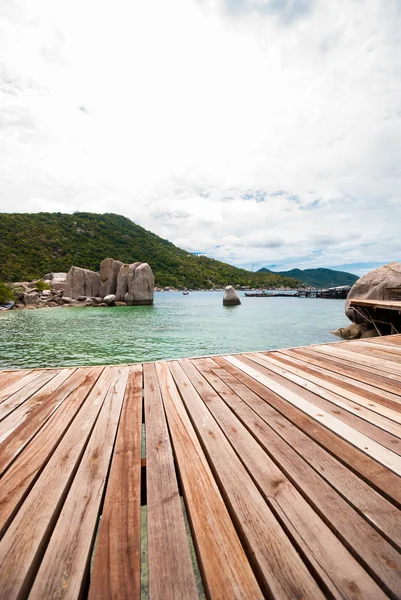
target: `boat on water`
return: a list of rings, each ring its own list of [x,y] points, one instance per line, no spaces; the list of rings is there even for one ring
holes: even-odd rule
[[[7,303],[1,303],[0,306],[0,311],[4,311],[9,310],[14,306],[14,302],[11,301]]]
[[[183,294],[184,295],[189,295],[189,292],[188,291],[184,291]]]

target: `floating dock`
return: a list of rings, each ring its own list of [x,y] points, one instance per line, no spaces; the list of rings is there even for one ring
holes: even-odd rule
[[[288,350],[118,366],[11,371],[0,372],[0,534],[0,599],[132,599],[189,600],[200,596],[215,599],[312,599],[334,598],[372,600],[401,597],[401,335],[312,346]]]

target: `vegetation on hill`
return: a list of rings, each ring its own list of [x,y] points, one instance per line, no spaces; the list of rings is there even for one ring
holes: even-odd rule
[[[0,281],[0,303],[6,303],[15,299],[14,294],[12,289],[4,283]]]
[[[324,268],[308,269],[302,270],[298,269],[294,269],[287,271],[277,272],[273,272],[266,268],[262,268],[257,273],[272,273],[288,277],[295,278],[312,287],[321,288],[341,286],[347,285],[352,286],[358,278],[356,275],[346,272]]]
[[[72,214],[52,213],[22,214],[4,213],[0,215],[0,279],[7,281],[19,281],[36,279],[49,272],[65,272],[73,265],[98,271],[103,258],[110,257],[129,263],[139,261],[148,262],[154,271],[156,285],[195,288],[221,287],[226,285],[258,287],[297,287],[300,282],[290,278],[271,273],[253,273],[204,256],[195,256],[139,226],[123,216],[112,214],[76,213]]]

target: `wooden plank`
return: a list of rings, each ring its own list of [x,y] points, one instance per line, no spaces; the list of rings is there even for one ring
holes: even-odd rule
[[[243,355],[290,381],[328,401],[317,405],[340,417],[357,429],[368,435],[391,450],[399,454],[401,453],[401,414],[389,410],[383,415],[381,406],[378,413],[372,411],[364,397],[351,392],[346,393],[339,387],[290,365],[284,365],[274,357],[256,353]],[[376,426],[399,439],[395,441],[392,437],[375,435],[375,430],[363,426],[359,430],[359,425],[354,418],[350,421],[347,412]],[[338,410],[332,408],[331,404],[347,411],[343,414],[344,418],[340,415]],[[313,397],[309,396],[313,403]],[[394,421],[390,418],[394,416]]]
[[[90,554],[94,540],[100,507],[126,387],[129,367],[113,367],[116,378],[110,387],[77,471],[48,545],[30,593],[31,599],[56,598],[79,598],[83,591],[89,571]]]
[[[401,373],[401,357],[393,353],[388,353],[381,348],[377,349],[373,346],[369,346],[352,344],[342,344],[342,350],[356,354],[364,359],[367,357],[371,358],[373,363],[378,363],[382,368],[386,368],[391,371],[393,370],[396,373]],[[375,360],[379,358],[379,362]]]
[[[361,353],[357,353],[333,346],[327,347],[323,345],[319,346],[313,346],[313,350],[322,354],[337,357],[353,363],[367,367],[373,372],[377,372],[380,374],[385,374],[386,377],[399,382],[401,375],[401,365],[394,362],[387,361],[362,355]],[[340,345],[346,347],[345,343]]]
[[[0,489],[0,537],[2,536],[40,472],[45,465],[88,395],[103,370],[103,366],[94,368],[81,370],[83,376],[78,387],[68,396],[68,402],[64,402],[46,423],[40,431],[21,452],[21,453],[2,477]],[[99,393],[97,389],[88,400],[88,406],[95,400]],[[103,382],[107,381],[103,377]]]
[[[255,379],[238,369],[222,358],[214,357],[215,361],[242,383],[254,392],[318,443],[325,448],[333,455],[339,458],[343,464],[354,471],[376,489],[385,495],[389,500],[394,502],[401,508],[401,490],[399,484],[399,477],[391,471],[382,468],[379,464],[328,429],[286,401]]]
[[[318,598],[323,597],[318,585],[314,580],[260,492],[206,406],[213,402],[210,393],[203,402],[192,384],[199,386],[199,378],[195,383],[196,371],[187,360],[169,362],[169,367],[198,436],[202,439],[204,449],[215,473],[222,495],[226,498],[226,502],[243,544],[254,567],[259,574],[260,582],[264,595],[279,599],[302,597]],[[191,373],[190,380],[183,368]]]
[[[26,373],[22,371],[20,377],[16,378],[16,380],[11,380],[11,383],[5,387],[1,389],[0,394],[0,403],[4,402],[7,399],[14,394],[22,389],[36,378],[40,376],[43,371],[29,371]]]
[[[291,447],[291,461],[294,461],[293,452],[297,453],[349,503],[353,506],[385,537],[401,549],[401,532],[400,511],[345,466],[336,459],[326,450],[304,433],[293,423],[282,415],[242,382],[229,372],[233,368],[222,360],[220,364],[216,360],[208,359],[200,367],[204,375],[236,414],[240,420],[246,424],[251,432],[258,432],[257,428],[252,421],[247,422],[248,412],[243,417],[243,409],[242,404],[232,398],[219,383],[219,379],[259,416],[265,421],[274,432]],[[299,460],[295,456],[294,469]],[[282,449],[278,448],[275,454],[282,453]],[[302,482],[302,473],[298,473]]]
[[[387,309],[397,311],[401,311],[401,301],[392,300],[394,301],[388,300],[372,300],[368,299],[352,298],[350,302],[351,307],[358,306],[364,306],[373,308],[378,309]]]
[[[21,389],[9,397],[0,404],[0,421],[7,417],[8,415],[40,389],[49,381],[59,373],[59,371],[55,371],[44,371],[42,372],[25,386]]]
[[[393,361],[397,357],[401,359],[401,345],[393,345],[384,343],[380,344],[373,344],[366,340],[362,339],[355,340],[357,341],[350,342],[353,346],[358,347],[364,347],[373,349],[390,355],[395,355],[395,357],[393,356]]]
[[[385,374],[373,371],[367,367],[344,361],[333,356],[323,355],[321,353],[313,351],[312,348],[299,348],[288,350],[280,350],[281,353],[292,357],[294,356],[303,360],[307,360],[309,364],[311,364],[325,368],[335,373],[340,373],[358,381],[362,381],[371,385],[379,390],[383,390],[396,395],[401,395],[401,382],[394,378],[390,380]]]
[[[105,412],[107,416],[122,369],[106,367],[87,399],[84,405],[70,426],[37,480],[6,532],[1,543],[1,553],[4,558],[0,566],[0,599],[11,600],[26,596],[34,579],[45,549],[54,527],[65,498],[82,457],[86,444],[107,396],[109,400]],[[70,579],[67,565],[63,584],[54,595],[40,592],[36,597],[42,599],[62,596],[67,590],[72,590],[70,584],[76,578]],[[57,535],[53,544],[58,543],[62,544],[66,550],[72,547],[65,545],[76,522],[72,517],[61,535]],[[82,515],[81,511],[89,507],[78,492],[71,499],[77,501],[75,518]],[[59,554],[52,545],[54,566],[53,576],[48,575],[48,585],[55,581],[56,565],[63,555],[62,548]],[[97,473],[98,460],[92,455],[92,473]],[[86,567],[86,560],[76,571],[77,575]],[[80,478],[81,492],[87,491]],[[103,426],[105,418],[101,422],[101,431],[105,433]],[[75,570],[73,560],[69,565]],[[82,532],[88,533],[87,529],[83,527]],[[77,551],[76,557],[83,558]],[[79,536],[74,529],[78,541]]]
[[[89,600],[102,600],[106,598],[117,600],[140,598],[140,533],[141,485],[141,448],[142,426],[142,365],[134,365],[130,367],[125,395],[104,503],[100,528],[96,544],[88,596]]]
[[[325,381],[333,383],[343,389],[344,393],[351,392],[358,394],[362,391],[364,397],[368,402],[368,406],[372,405],[372,410],[381,411],[382,407],[386,407],[386,412],[380,413],[386,415],[388,409],[390,414],[401,413],[401,397],[386,391],[380,391],[373,386],[341,374],[332,372],[324,368],[310,364],[307,359],[302,360],[294,355],[281,352],[274,352],[274,357],[282,363],[286,365],[291,365],[301,369],[303,372],[323,378]]]
[[[50,396],[74,373],[75,369],[63,369],[37,392],[15,410],[6,418],[0,423],[0,444],[29,417],[34,413],[45,403],[47,404],[50,399]],[[1,445],[0,447],[0,455],[1,453]]]
[[[81,383],[84,378],[84,370],[80,370],[74,374],[69,370],[64,370],[58,375],[62,376],[56,383],[57,385],[49,387],[59,376],[54,378],[37,393],[15,411],[4,421],[0,425],[4,425],[3,432],[11,433],[0,445],[0,474],[3,474],[15,458],[36,434],[51,415],[77,386]],[[25,409],[29,401],[31,410],[34,405],[36,400],[39,402],[38,406],[29,414],[27,419],[19,424],[19,418],[13,418],[20,409]],[[56,387],[55,391],[51,392],[54,387]],[[49,396],[46,395],[50,392]]]
[[[180,364],[219,425],[269,505],[290,534],[302,556],[318,575],[321,586],[336,598],[348,597],[351,588],[358,589],[361,597],[375,599],[379,597],[386,597],[376,584],[318,515],[250,433],[245,424],[260,432],[260,428],[269,429],[267,425],[247,406],[217,377],[212,374],[202,361],[194,361],[205,378],[196,375],[195,368],[188,360],[182,360]],[[238,412],[233,409],[242,404],[240,420]]]
[[[243,356],[238,357],[227,356],[226,359],[232,364],[245,372],[279,395],[318,422],[323,424],[332,431],[398,475],[401,475],[401,457],[394,453],[366,435],[355,429],[343,421],[318,407],[313,403],[303,397],[302,388],[296,393],[277,382],[271,377],[259,371],[264,367],[258,369],[252,366],[252,362]]]
[[[9,386],[23,377],[31,373],[31,370],[25,371],[0,371],[0,391]]]
[[[203,578],[204,587],[208,596],[214,600],[240,600],[261,599],[263,596],[248,561],[196,434],[187,414],[166,363],[156,363],[156,369],[165,410],[183,490],[199,563]]]
[[[144,399],[147,465],[146,469],[148,532],[148,565],[150,597],[154,599],[167,600],[198,598],[186,531],[183,510],[175,472],[173,455],[156,371],[154,364],[144,364]]]

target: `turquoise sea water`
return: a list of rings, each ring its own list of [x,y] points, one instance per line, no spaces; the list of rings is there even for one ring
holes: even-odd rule
[[[350,324],[344,315],[344,300],[336,300],[295,298],[246,298],[241,294],[242,305],[234,307],[222,307],[222,292],[193,292],[186,296],[177,292],[155,293],[155,306],[106,308],[61,308],[0,312],[0,368],[17,368],[109,364],[148,361],[174,358],[290,347],[338,340],[329,331]]]

